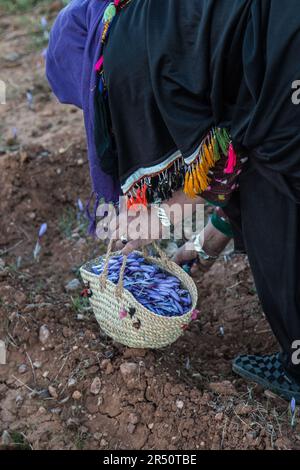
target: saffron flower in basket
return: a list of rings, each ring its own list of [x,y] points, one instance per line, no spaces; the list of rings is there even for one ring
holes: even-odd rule
[[[124,273],[123,285],[135,298],[140,303],[149,310],[154,313],[161,316],[167,317],[182,316],[190,311],[192,304],[192,300],[190,294],[177,277],[172,275],[155,264],[151,264],[143,258],[141,254],[134,252],[128,256]],[[109,260],[108,267],[108,280],[118,285],[120,272],[123,261],[123,255],[116,255]],[[103,272],[104,264],[103,261],[100,265],[91,267],[94,273],[99,275]],[[120,313],[120,320],[126,317],[124,308]],[[192,319],[198,318],[198,311],[194,310]]]

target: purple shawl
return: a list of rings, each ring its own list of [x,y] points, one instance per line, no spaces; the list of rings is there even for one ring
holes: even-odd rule
[[[117,202],[120,192],[120,187],[113,179],[102,171],[97,154],[94,139],[94,107],[97,78],[94,67],[100,55],[101,44],[100,40],[103,28],[101,20],[105,9],[110,2],[106,0],[72,0],[70,4],[59,13],[51,32],[46,64],[46,75],[54,93],[60,102],[75,105],[83,110],[87,137],[88,153],[93,190],[93,194],[96,198],[93,217],[90,217],[91,223],[90,231],[94,231],[96,210],[100,200],[103,199],[107,202]]]

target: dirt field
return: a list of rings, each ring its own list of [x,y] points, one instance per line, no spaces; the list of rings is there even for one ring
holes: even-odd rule
[[[218,261],[211,271],[198,279],[201,316],[175,345],[161,351],[130,350],[114,343],[101,332],[88,306],[80,296],[81,287],[66,291],[66,284],[78,278],[78,269],[83,262],[102,252],[100,244],[86,236],[86,223],[76,207],[78,197],[85,203],[90,191],[90,184],[81,111],[59,105],[51,93],[44,77],[44,61],[42,53],[47,43],[47,35],[43,33],[40,21],[45,14],[49,22],[60,7],[61,1],[53,1],[37,9],[19,14],[0,13],[0,79],[7,84],[7,105],[0,105],[0,337],[7,344],[7,364],[0,367],[0,432],[2,448],[69,449],[300,449],[300,423],[292,428],[288,404],[255,386],[239,379],[231,373],[231,360],[238,353],[267,353],[275,351],[277,347],[259,305],[246,257],[240,256]],[[42,240],[42,250],[38,262],[32,258],[40,224],[48,223],[48,229]],[[133,364],[130,375],[124,373],[129,362]],[[33,94],[33,104],[28,97],[27,90]]]

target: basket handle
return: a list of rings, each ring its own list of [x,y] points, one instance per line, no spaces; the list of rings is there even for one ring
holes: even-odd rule
[[[110,240],[108,246],[106,255],[105,260],[104,268],[99,281],[102,288],[105,288],[107,279],[108,271],[109,261],[113,254],[112,249],[113,244],[113,240]],[[124,288],[123,287],[123,283],[127,260],[127,255],[124,255],[122,265],[120,270],[119,279],[116,289],[116,294],[119,299],[122,296]],[[162,262],[162,265],[168,269],[170,266],[170,261],[168,257],[164,251],[160,247],[157,242],[153,242],[152,244],[159,256]],[[150,258],[147,252],[146,247],[143,247],[143,254],[145,259]]]

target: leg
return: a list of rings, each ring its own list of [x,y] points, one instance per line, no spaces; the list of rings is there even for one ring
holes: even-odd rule
[[[242,219],[242,227],[245,245],[259,295],[264,311],[276,337],[283,349],[285,365],[288,371],[300,380],[300,366],[292,365],[293,342],[300,339],[300,248],[298,239],[300,234],[300,206],[279,191],[255,170],[251,170],[241,178],[240,189],[240,199]]]

